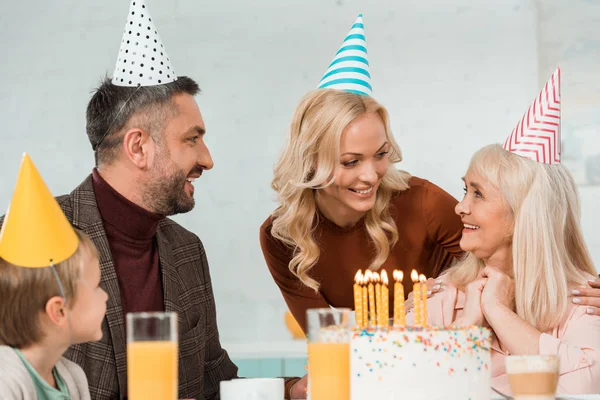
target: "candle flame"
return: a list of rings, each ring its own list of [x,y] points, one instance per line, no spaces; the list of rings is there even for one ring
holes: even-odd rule
[[[403,271],[398,270],[394,270],[393,273],[393,277],[396,282],[402,282],[403,280]]]
[[[411,273],[411,279],[413,283],[415,283],[419,281],[419,276],[416,270],[413,269]]]
[[[368,277],[366,274],[362,276],[362,284],[367,285],[371,282],[372,277],[369,275]]]
[[[422,282],[426,282],[427,279],[426,278],[424,274],[420,274],[419,277],[419,281]]]
[[[381,279],[380,281],[380,276],[377,272],[373,272],[372,275],[372,280],[376,283],[380,283]]]
[[[387,286],[389,283],[387,273],[384,269],[381,274],[382,283]]]
[[[359,269],[356,274],[354,280],[356,284],[361,284],[363,276],[363,275],[360,269]]]

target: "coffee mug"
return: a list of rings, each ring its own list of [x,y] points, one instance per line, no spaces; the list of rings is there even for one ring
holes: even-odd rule
[[[220,381],[220,396],[221,400],[280,400],[284,398],[284,380],[281,378],[249,378],[245,379],[235,379],[228,381]]]
[[[559,373],[559,358],[554,355],[525,355],[521,356],[507,356],[505,363],[509,380],[509,384],[515,400],[555,400]]]

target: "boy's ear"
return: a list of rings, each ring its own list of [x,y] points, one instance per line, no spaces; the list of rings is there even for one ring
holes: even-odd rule
[[[51,322],[57,325],[62,326],[66,324],[67,322],[65,302],[61,296],[53,296],[47,301],[45,309],[47,315]]]

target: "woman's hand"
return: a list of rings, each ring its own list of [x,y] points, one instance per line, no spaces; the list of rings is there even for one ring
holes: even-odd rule
[[[307,397],[307,375],[305,375],[305,376],[293,385],[290,390],[290,398],[293,399],[306,399]]]
[[[591,288],[578,288],[572,291],[573,297],[572,301],[576,304],[581,305],[588,306],[586,311],[588,314],[599,315],[600,317],[600,279],[593,281],[588,281],[588,283]]]
[[[487,283],[487,278],[479,278],[468,285],[466,289],[466,296],[465,305],[461,317],[454,322],[454,325],[459,326],[471,326],[473,325],[484,326],[486,323],[481,304],[482,293]]]
[[[515,304],[515,289],[514,280],[509,276],[497,268],[491,267],[486,267],[481,271],[481,276],[487,278],[487,282],[481,296],[481,302],[483,311],[486,316],[489,311],[495,307],[500,306],[506,307],[509,310],[514,310]]]
[[[441,279],[435,279],[430,278],[425,282],[428,288],[427,295],[428,298],[432,296],[433,294],[437,293],[441,290],[442,284]],[[414,303],[413,292],[411,291],[408,295],[407,299],[405,302],[405,307],[406,313],[414,308]]]
[[[540,354],[540,338],[542,333],[515,313],[515,286],[514,279],[499,269],[491,267],[485,267],[480,274],[488,279],[482,294],[482,307],[485,318],[501,344],[502,349],[509,354],[519,355]]]

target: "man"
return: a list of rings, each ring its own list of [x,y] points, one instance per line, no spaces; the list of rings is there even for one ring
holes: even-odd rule
[[[220,345],[214,298],[207,261],[203,246],[198,237],[165,216],[188,212],[194,208],[194,180],[213,167],[213,160],[204,142],[205,124],[194,97],[200,89],[191,78],[176,76],[143,0],[132,0],[116,67],[112,80],[105,79],[93,95],[87,107],[87,134],[95,154],[97,168],[70,194],[58,197],[59,204],[71,223],[91,236],[100,253],[101,287],[108,293],[107,312],[102,325],[103,337],[101,341],[72,346],[65,355],[83,368],[87,375],[92,399],[113,399],[127,397],[127,371],[125,321],[125,313],[143,311],[175,311],[179,317],[179,398],[217,399],[219,395],[219,382],[237,377],[237,368]],[[293,393],[289,390],[296,380],[287,380],[286,395],[302,395],[303,385],[296,385]]]
[[[216,398],[221,380],[237,377],[237,369],[220,345],[216,319],[216,313],[207,260],[199,238],[164,216],[191,211],[194,206],[194,180],[214,165],[204,141],[205,125],[193,96],[198,92],[198,86],[191,78],[181,77],[175,81],[160,86],[137,89],[118,87],[106,79],[91,99],[87,111],[87,131],[89,139],[96,152],[97,167],[87,179],[69,195],[59,197],[59,204],[71,222],[91,236],[101,253],[102,286],[109,294],[106,318],[103,325],[104,335],[102,341],[72,347],[65,356],[83,367],[88,377],[92,398],[98,399],[123,397],[127,395],[125,316],[127,312],[150,311],[176,311],[179,316],[180,397]]]

